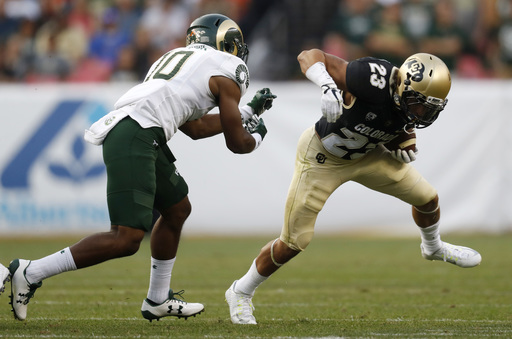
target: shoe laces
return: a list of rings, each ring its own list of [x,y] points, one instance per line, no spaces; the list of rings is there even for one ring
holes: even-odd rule
[[[170,292],[169,299],[177,302],[180,303],[186,304],[186,301],[185,303],[184,299],[183,295],[185,291],[183,290],[177,291],[179,292],[173,292],[171,289]]]
[[[454,260],[463,259],[467,258],[470,254],[466,252],[457,247],[450,244],[444,243],[442,250],[444,262],[448,259]]]
[[[41,283],[37,284],[29,284],[28,286],[29,290],[26,294],[20,293],[19,292],[18,296],[24,298],[21,302],[25,305],[29,303],[30,299],[34,297],[35,293],[35,292],[41,285]]]
[[[252,315],[251,311],[255,309],[252,303],[252,297],[239,293],[237,293],[237,305],[240,310],[241,310],[241,314],[245,314],[248,313]]]

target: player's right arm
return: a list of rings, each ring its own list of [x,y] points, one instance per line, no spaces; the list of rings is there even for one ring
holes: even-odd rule
[[[347,91],[346,78],[346,71],[348,62],[345,60],[317,49],[312,49],[303,51],[298,56],[298,61],[302,71],[305,75],[310,67],[319,62],[324,64],[327,72],[339,89],[343,91]],[[326,84],[323,83],[318,85],[321,86]],[[324,80],[328,82],[328,79]]]
[[[333,123],[341,116],[343,99],[341,93],[347,89],[346,82],[346,71],[348,63],[342,59],[326,53],[318,49],[306,50],[300,53],[297,58],[302,71],[307,78],[320,87],[322,91],[321,102],[321,110],[323,115],[329,123]]]

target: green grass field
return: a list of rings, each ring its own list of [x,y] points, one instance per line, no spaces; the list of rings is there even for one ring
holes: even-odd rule
[[[316,237],[307,250],[285,266],[259,288],[253,301],[256,308],[255,315],[259,323],[255,326],[232,326],[223,294],[233,280],[244,274],[260,249],[271,237],[236,238],[218,237],[183,237],[170,286],[176,290],[185,289],[185,300],[205,303],[206,311],[197,317],[187,319],[166,318],[150,323],[140,316],[140,306],[146,295],[149,277],[149,243],[145,240],[136,256],[116,260],[83,270],[67,273],[46,280],[29,304],[27,321],[14,320],[9,303],[9,283],[5,293],[0,296],[0,338],[165,338],[172,337],[195,338],[306,338],[316,337],[370,338],[391,337],[414,338],[455,338],[512,337],[512,234],[497,236],[443,236],[445,241],[472,247],[480,251],[484,259],[480,266],[472,269],[463,269],[446,263],[425,261],[419,253],[419,239],[399,239],[347,236]],[[0,262],[6,265],[15,257],[35,259],[72,244],[76,239],[10,239],[0,239]]]

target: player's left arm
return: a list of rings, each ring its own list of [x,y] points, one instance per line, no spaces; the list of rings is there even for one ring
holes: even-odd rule
[[[384,145],[390,152],[392,157],[396,160],[403,163],[409,163],[416,160],[417,156],[418,150],[416,146],[416,134],[414,129],[409,129],[409,130],[401,132],[397,137]]]
[[[231,79],[223,76],[215,76],[210,78],[209,84],[212,94],[216,97],[218,106],[220,111],[220,122],[228,149],[235,153],[250,153],[258,147],[266,133],[266,129],[262,121],[258,128],[250,132],[245,129],[242,123],[241,113],[239,109],[239,105],[241,97],[241,91],[239,85]]]

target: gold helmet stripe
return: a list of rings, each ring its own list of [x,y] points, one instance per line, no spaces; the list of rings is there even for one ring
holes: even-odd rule
[[[239,31],[242,36],[242,40],[243,39],[243,35],[241,30],[237,24],[232,20],[226,20],[222,22],[218,28],[216,38],[217,50],[222,51],[224,51],[221,47],[220,43],[225,40],[225,36],[227,32],[230,28],[235,28]],[[232,54],[236,56],[239,53],[235,44],[235,49]]]

